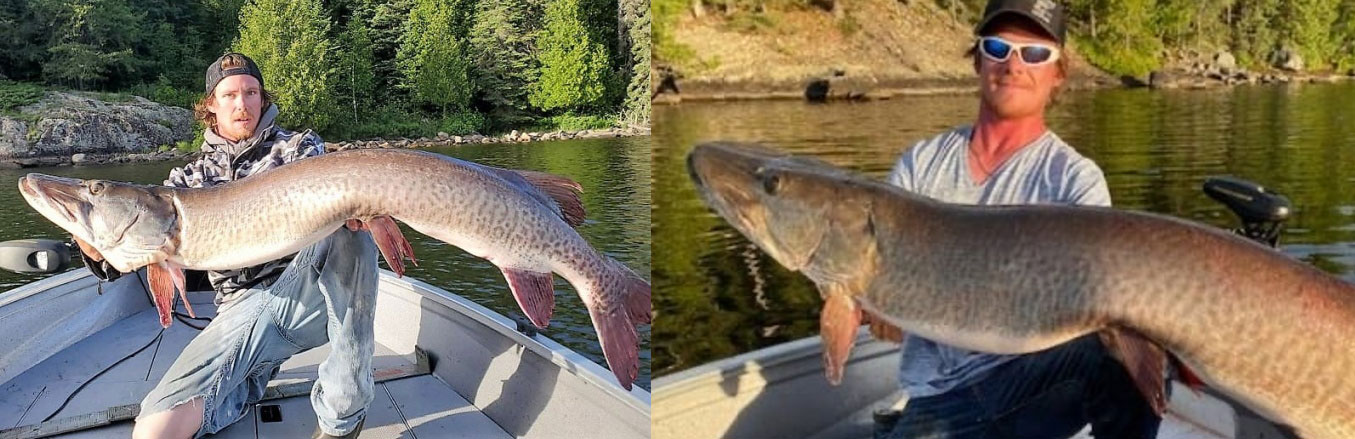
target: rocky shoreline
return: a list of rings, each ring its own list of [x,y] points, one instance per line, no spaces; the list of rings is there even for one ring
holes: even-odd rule
[[[679,72],[660,66],[651,73],[656,79],[651,103],[668,105],[686,102],[755,100],[805,100],[810,102],[883,100],[904,96],[962,94],[977,92],[975,77],[892,78],[849,72],[843,69],[831,69],[825,73],[797,80],[773,80],[754,78],[724,78],[708,77],[686,78]],[[1064,90],[1146,87],[1164,89],[1200,89],[1240,85],[1273,84],[1329,83],[1355,79],[1355,69],[1345,73],[1304,71],[1304,64],[1295,52],[1277,51],[1273,68],[1261,71],[1249,70],[1239,67],[1233,55],[1225,51],[1207,56],[1198,52],[1181,53],[1169,61],[1166,67],[1142,77],[1124,76],[1117,78],[1102,72],[1074,72]]]
[[[443,133],[431,138],[385,138],[339,142],[326,142],[325,146],[328,151],[356,149],[425,148],[464,145],[489,144],[506,144],[561,140],[614,138],[650,135],[650,127],[616,127],[605,129],[571,131],[565,130],[549,132],[522,132],[515,130],[502,135],[488,136],[477,134],[458,136]],[[83,166],[163,161],[187,162],[197,154],[163,146],[158,151],[130,153],[78,153],[70,155],[54,155],[0,159],[0,168],[22,168],[75,165]]]

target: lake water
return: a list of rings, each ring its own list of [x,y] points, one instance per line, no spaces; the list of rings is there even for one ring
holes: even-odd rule
[[[895,98],[887,101],[817,105],[795,101],[680,104],[654,107],[654,199],[653,222],[654,262],[654,371],[658,377],[721,358],[816,334],[821,300],[811,283],[764,255],[699,201],[685,169],[685,154],[698,142],[717,139],[762,142],[797,154],[812,155],[880,179],[888,172],[901,152],[917,141],[974,120],[978,103],[974,95]],[[1230,175],[1256,181],[1290,198],[1295,212],[1280,241],[1285,253],[1355,282],[1355,83],[1319,85],[1257,86],[1210,90],[1096,90],[1065,93],[1047,115],[1052,130],[1104,169],[1117,208],[1158,212],[1230,228],[1237,224],[1231,213],[1200,191],[1207,176]]]
[[[581,183],[589,221],[577,229],[593,246],[624,263],[647,279],[650,272],[650,224],[651,186],[649,137],[577,140],[507,145],[471,145],[429,149],[434,152],[498,167],[544,171],[566,176]],[[408,268],[408,275],[461,295],[505,315],[522,315],[499,270],[488,262],[402,226],[406,237],[410,239],[420,266]],[[0,241],[39,237],[65,239],[66,234],[27,205],[17,190],[17,179],[30,171],[64,176],[160,184],[171,168],[183,163],[160,162],[90,167],[66,167],[14,170],[0,170],[0,224]],[[541,332],[605,366],[605,362],[587,311],[570,286],[556,276],[557,303],[549,327]],[[650,378],[650,330],[646,325],[641,332],[640,360],[642,364],[637,384],[648,389]],[[0,292],[42,278],[0,271]]]

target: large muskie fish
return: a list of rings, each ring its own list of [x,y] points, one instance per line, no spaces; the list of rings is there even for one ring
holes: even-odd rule
[[[1251,241],[1216,229],[1165,216],[1100,208],[1057,206],[980,207],[945,204],[814,161],[758,148],[727,144],[698,145],[688,158],[689,172],[708,205],[779,263],[815,281],[825,300],[820,322],[829,381],[839,380],[861,319],[881,320],[904,331],[961,348],[1001,354],[1018,354],[1043,350],[1088,333],[1115,333],[1109,346],[1134,377],[1143,395],[1161,409],[1162,364],[1133,364],[1134,349],[1164,349],[1199,379],[1311,439],[1355,439],[1355,286]]]
[[[575,289],[588,309],[608,364],[622,386],[629,390],[638,372],[638,338],[635,326],[651,321],[650,285],[626,266],[595,250],[573,228],[584,220],[579,184],[562,177],[536,172],[499,169],[424,152],[400,150],[354,150],[303,159],[251,177],[210,188],[184,189],[30,174],[19,180],[19,188],[29,205],[62,228],[95,247],[110,264],[125,273],[146,266],[163,326],[168,326],[174,290],[183,291],[182,269],[223,270],[250,266],[291,254],[329,235],[348,220],[360,220],[369,229],[392,270],[403,274],[402,257],[412,257],[412,250],[391,218],[404,222],[413,229],[490,261],[501,269],[518,304],[536,326],[546,327],[554,307],[552,272],[562,275]]]

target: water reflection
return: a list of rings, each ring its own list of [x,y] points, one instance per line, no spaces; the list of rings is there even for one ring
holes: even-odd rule
[[[913,143],[974,119],[978,100],[972,96],[930,96],[857,104],[812,105],[800,102],[738,102],[655,107],[653,240],[656,248],[654,306],[661,319],[655,333],[655,373],[662,375],[720,358],[817,333],[818,293],[799,275],[790,273],[760,252],[748,256],[751,245],[701,204],[684,168],[686,153],[698,142],[716,139],[763,142],[794,153],[818,156],[826,161],[877,177],[887,174],[897,156]],[[1257,181],[1291,198],[1295,213],[1282,238],[1285,253],[1355,281],[1355,151],[1355,84],[1330,85],[1264,86],[1195,91],[1105,90],[1065,93],[1048,115],[1051,128],[1070,144],[1099,163],[1105,172],[1116,207],[1163,213],[1230,228],[1237,222],[1230,212],[1201,193],[1200,187],[1206,176],[1231,175]]]

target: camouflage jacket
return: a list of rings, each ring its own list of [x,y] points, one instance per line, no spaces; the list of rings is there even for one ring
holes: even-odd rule
[[[220,137],[210,129],[205,132],[199,158],[183,166],[172,169],[163,184],[167,186],[186,188],[208,187],[243,178],[295,160],[324,153],[325,147],[320,137],[309,130],[298,133],[279,128],[273,122],[279,112],[277,106],[270,106],[263,115],[253,137],[237,142],[232,142]],[[226,295],[242,289],[267,287],[273,283],[293,258],[289,256],[255,266],[234,270],[208,272],[207,277],[218,295],[218,303]],[[97,276],[106,279],[117,278],[115,270],[105,265],[85,260]]]

